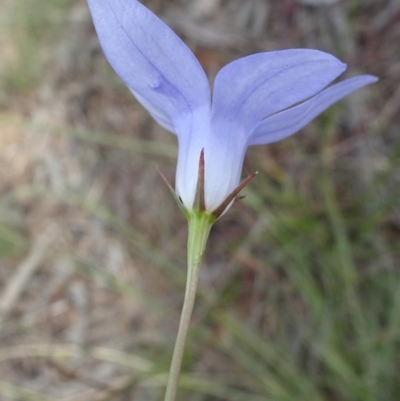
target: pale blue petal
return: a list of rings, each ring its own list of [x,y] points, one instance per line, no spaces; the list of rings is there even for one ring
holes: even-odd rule
[[[188,209],[192,209],[195,196],[197,183],[200,153],[204,148],[205,166],[205,196],[206,210],[211,212],[218,208],[224,201],[229,194],[239,185],[243,162],[244,157],[247,146],[244,139],[239,138],[229,141],[226,136],[216,135],[210,126],[210,122],[208,114],[205,111],[196,115],[194,120],[188,122],[186,126],[178,128],[193,134],[191,135],[178,135],[179,146],[178,161],[176,173],[176,192],[181,198],[183,203]]]
[[[273,114],[288,108],[318,93],[346,69],[346,65],[331,55],[320,51],[308,49],[294,49],[256,54],[239,59],[225,66],[218,74],[215,80],[212,109],[212,117],[213,125],[223,132],[220,134],[233,135],[242,132],[243,135],[249,135],[258,122]]]
[[[249,145],[266,144],[281,140],[295,133],[324,111],[333,104],[356,90],[373,83],[379,80],[375,77],[370,75],[363,75],[343,81],[328,88],[309,100],[297,106],[273,115],[262,121],[256,126],[249,139]]]
[[[171,119],[162,111],[154,106],[149,102],[145,99],[132,90],[131,91],[132,93],[143,107],[146,108],[149,113],[158,123],[160,125],[165,129],[169,131],[174,134],[176,134],[174,125]]]
[[[208,82],[204,72],[194,55],[172,30],[150,11],[139,2],[135,0],[88,0],[89,6],[97,33],[104,52],[109,62],[120,77],[161,125],[170,130],[175,121],[185,114],[191,114],[199,107],[210,107],[210,91]]]

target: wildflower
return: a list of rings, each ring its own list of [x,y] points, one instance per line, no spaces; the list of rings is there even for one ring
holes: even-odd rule
[[[212,97],[205,73],[193,54],[171,29],[137,0],[89,0],[89,4],[100,43],[109,62],[137,99],[163,128],[177,135],[179,148],[176,176],[176,192],[187,210],[192,210],[196,206],[196,190],[198,186],[199,160],[204,149],[204,204],[205,212],[220,214],[226,210],[232,202],[226,200],[239,185],[244,157],[248,146],[274,142],[294,134],[331,105],[352,92],[377,80],[374,76],[364,75],[349,79],[324,89],[346,69],[346,65],[331,55],[320,51],[308,49],[294,49],[254,54],[234,61],[222,68],[216,77]]]
[[[240,183],[240,179],[244,157],[249,146],[274,142],[294,134],[331,105],[356,90],[376,81],[376,77],[368,75],[357,76],[329,87],[327,86],[346,70],[346,65],[331,55],[320,51],[308,49],[294,49],[254,54],[234,61],[220,70],[215,79],[212,96],[206,75],[194,55],[172,30],[139,2],[135,0],[88,0],[94,23],[101,45],[109,62],[137,99],[160,125],[177,136],[179,148],[175,188],[189,222],[188,247],[188,275],[185,299],[166,392],[166,401],[175,400],[183,352],[195,296],[200,263],[211,227],[217,218],[229,208],[237,194],[255,175],[250,176]]]

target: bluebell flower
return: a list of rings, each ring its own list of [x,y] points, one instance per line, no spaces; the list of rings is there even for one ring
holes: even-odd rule
[[[216,76],[212,93],[204,71],[191,51],[170,28],[137,0],[88,0],[95,27],[102,47],[108,61],[136,98],[160,125],[177,136],[179,148],[175,189],[186,210],[199,209],[218,217],[227,210],[239,191],[248,181],[240,183],[243,162],[247,147],[278,141],[295,133],[334,103],[356,90],[376,81],[376,76],[362,75],[326,87],[346,70],[346,65],[330,54],[310,49],[295,49],[258,53],[234,61],[222,68]]]

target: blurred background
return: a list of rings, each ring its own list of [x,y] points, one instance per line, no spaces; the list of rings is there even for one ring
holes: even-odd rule
[[[400,400],[400,5],[398,0],[149,0],[142,2],[172,27],[195,53],[212,81],[220,67],[239,57],[255,52],[302,47],[314,48],[330,52],[348,64],[348,77],[363,73],[379,75],[381,81],[346,98],[293,137],[274,145],[250,148],[244,165],[247,172],[260,171],[244,192],[245,196],[213,228],[201,273],[199,291],[185,357],[179,400],[201,401],[396,401]],[[109,66],[100,50],[85,0],[0,0],[0,400],[49,401],[153,401],[162,400],[182,303],[186,273],[186,223],[156,170],[157,166],[173,183],[177,151],[175,137],[159,127],[133,98]]]

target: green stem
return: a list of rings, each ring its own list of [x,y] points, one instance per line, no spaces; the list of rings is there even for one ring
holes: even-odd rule
[[[168,381],[166,390],[165,401],[175,401],[178,386],[179,378],[186,340],[189,328],[192,313],[195,299],[201,260],[204,252],[211,227],[215,221],[214,217],[205,212],[191,212],[188,216],[188,256],[188,272],[186,286],[185,297],[176,341],[172,359]]]

